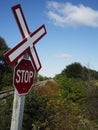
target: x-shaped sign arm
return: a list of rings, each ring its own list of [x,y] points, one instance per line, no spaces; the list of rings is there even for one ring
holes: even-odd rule
[[[36,30],[32,33],[31,34],[28,27],[24,16],[20,5],[15,5],[17,6],[12,7],[13,12],[15,17],[21,33],[22,37],[23,40],[17,45],[6,53],[5,56],[9,64],[12,65],[20,59],[25,53],[29,52],[30,57],[33,63],[34,68],[37,73],[40,70],[41,66],[41,64],[38,56],[34,45],[46,34],[46,30],[44,25],[43,25]]]

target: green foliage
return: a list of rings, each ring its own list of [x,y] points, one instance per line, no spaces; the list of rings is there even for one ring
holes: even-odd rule
[[[13,78],[11,77],[13,77],[12,73],[4,73],[2,79],[2,87],[5,88],[7,87],[5,86],[12,86]]]
[[[59,83],[60,87],[60,92],[59,90],[60,95],[65,103],[64,104],[65,107],[63,111],[65,111],[65,113],[63,113],[62,118],[67,124],[64,125],[62,121],[62,124],[66,130],[97,130],[98,128],[98,104],[97,106],[98,98],[98,93],[96,93],[98,89],[98,81],[96,80],[90,80],[96,78],[92,75],[97,72],[91,70],[85,69],[84,70],[85,74],[85,78],[84,79],[82,78],[80,79],[75,77],[73,78],[68,78],[64,70],[63,72],[62,70],[61,74],[55,76],[55,81]],[[66,116],[63,115],[65,114]],[[90,92],[89,90],[90,88]],[[82,76],[83,78],[83,75]],[[85,81],[86,80],[88,81]],[[89,86],[91,87],[88,87]],[[61,117],[61,114],[60,115]]]
[[[35,125],[37,122],[41,123],[45,122],[46,117],[47,119],[47,113],[48,115],[47,111],[46,106],[48,99],[48,97],[46,96],[43,97],[39,96],[38,95],[33,89],[29,94],[28,96],[27,94],[25,106],[24,117],[24,122],[23,124],[24,130],[31,129],[32,127],[33,122]],[[29,123],[24,123],[27,122]]]
[[[45,86],[41,86],[41,89],[40,87],[36,88],[29,93],[29,95],[27,95],[26,100],[24,116],[24,120],[23,127],[24,125],[24,130],[26,129],[30,129],[32,128],[32,124],[35,124],[38,129],[38,126],[40,130],[45,130],[46,128],[50,128],[52,127],[53,130],[53,126],[50,126],[51,125],[52,125],[51,119],[53,118],[58,110],[60,110],[60,106],[62,106],[62,102],[63,103],[61,99],[59,98],[58,93],[58,88],[57,84],[52,81],[48,81],[48,82]],[[28,124],[24,123],[28,121]]]
[[[74,63],[73,63],[67,66],[66,67],[61,73],[60,75],[63,75],[64,77],[64,75],[69,78],[81,79],[85,81],[87,80],[96,79],[98,80],[98,72],[94,70],[92,70],[86,67],[81,65],[80,63],[76,62]]]
[[[88,95],[86,93],[87,91],[83,83],[81,82],[83,81],[78,81],[78,82],[72,79],[71,78],[71,82],[69,79],[68,83],[69,82],[67,85],[69,88],[69,93],[68,98],[74,100],[72,101],[77,101],[78,100],[86,97]],[[68,85],[69,83],[69,87]]]
[[[0,100],[0,130],[9,130],[10,129],[11,121],[12,110],[12,106],[13,102],[12,103],[13,99],[13,96],[8,97],[6,100]]]
[[[1,47],[0,45],[0,51],[1,49],[4,53],[8,48],[8,47],[5,41],[1,36],[0,39],[0,43]]]
[[[82,67],[80,63],[75,63],[77,62],[73,63],[72,64],[67,66],[65,70],[66,76],[69,78],[81,78],[82,76]]]
[[[0,37],[0,90],[4,89],[2,88],[4,87],[13,85],[12,84],[12,76],[13,68],[11,69],[8,65],[6,61],[4,56],[5,52],[9,49],[4,39]]]
[[[87,95],[87,91],[86,86],[82,80],[76,80],[73,78],[67,78],[65,75],[64,77],[61,73],[61,75],[58,75],[54,78],[57,83],[62,87],[60,87],[60,91],[61,93],[63,98],[67,98],[73,100],[73,101],[77,101],[78,100],[86,97]]]

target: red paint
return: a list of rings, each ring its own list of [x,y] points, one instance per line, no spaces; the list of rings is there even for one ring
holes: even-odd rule
[[[15,87],[19,94],[27,94],[30,89],[32,86],[34,82],[34,70],[32,64],[30,60],[22,59],[19,63],[15,68],[14,70],[13,83]]]

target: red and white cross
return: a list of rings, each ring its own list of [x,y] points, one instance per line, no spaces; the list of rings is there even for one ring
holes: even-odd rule
[[[29,29],[26,22],[23,12],[20,5],[15,5],[17,6],[12,7],[13,12],[16,19],[16,21],[19,27],[22,37],[22,41],[13,48],[6,53],[5,56],[8,62],[11,66],[21,58],[25,53],[29,52],[30,57],[34,67],[35,71],[38,72],[40,70],[41,66],[41,64],[38,56],[34,45],[46,34],[46,30],[44,25],[43,25],[36,30],[32,33],[30,33]]]

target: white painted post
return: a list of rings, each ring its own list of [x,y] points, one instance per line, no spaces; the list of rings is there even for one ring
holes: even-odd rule
[[[23,117],[24,109],[25,99],[25,95],[19,95],[16,89],[15,88],[14,96],[13,107],[12,118],[11,122],[11,126],[10,130],[22,130],[22,125]],[[29,56],[27,52],[23,57],[26,59],[29,59]]]
[[[22,130],[22,125],[23,117],[24,107],[25,99],[25,95],[18,95],[18,93],[16,89],[15,90],[14,96],[13,107],[13,111],[12,115],[11,126],[10,130]]]

